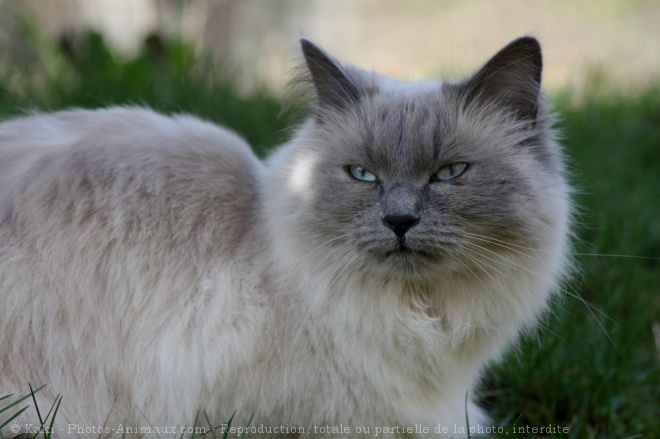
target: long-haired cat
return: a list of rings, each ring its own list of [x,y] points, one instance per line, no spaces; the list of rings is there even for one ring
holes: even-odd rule
[[[471,77],[461,82],[402,82],[338,63],[310,41],[301,39],[309,80],[315,91],[311,118],[262,165],[242,139],[227,130],[189,116],[164,116],[143,108],[80,109],[23,117],[0,125],[0,396],[29,394],[29,386],[48,385],[34,394],[42,411],[63,395],[53,430],[56,437],[107,437],[138,431],[163,438],[203,414],[217,426],[233,417],[233,427],[245,426],[252,415],[252,435],[333,436],[450,437],[468,422],[474,426],[487,420],[483,412],[465,395],[472,395],[485,366],[500,357],[524,329],[534,326],[568,270],[569,192],[549,110],[540,88],[543,56],[536,40],[525,36],[507,45]],[[23,432],[36,427],[33,407],[14,420]]]

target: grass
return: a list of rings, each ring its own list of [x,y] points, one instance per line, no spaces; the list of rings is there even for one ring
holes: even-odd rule
[[[479,397],[505,431],[498,438],[515,433],[520,437],[605,438],[655,437],[660,419],[660,356],[651,326],[660,322],[660,91],[656,86],[634,96],[617,93],[615,88],[596,85],[593,92],[575,100],[567,92],[555,94],[573,179],[578,191],[579,225],[576,255],[583,273],[566,288],[567,293],[544,323],[537,336],[525,339],[518,350],[488,372]],[[141,104],[166,112],[189,112],[231,127],[241,134],[262,154],[285,139],[290,117],[278,117],[282,103],[264,91],[240,97],[233,94],[231,84],[216,75],[183,44],[166,44],[151,38],[142,55],[126,61],[111,53],[98,35],[91,35],[57,44],[32,36],[21,50],[22,55],[14,69],[6,69],[0,80],[0,117],[8,117],[29,108],[52,110],[75,106],[92,108],[114,104]],[[570,429],[568,433],[552,434],[527,433],[533,428],[550,426]]]
[[[110,51],[99,34],[91,33],[84,36],[66,39],[58,44],[51,41],[43,41],[37,36],[30,36],[24,44],[15,52],[18,63],[0,78],[0,118],[33,109],[48,111],[73,107],[96,108],[115,104],[147,106],[166,113],[189,113],[231,127],[238,132],[262,155],[271,147],[286,140],[290,117],[287,113],[279,118],[282,106],[279,100],[264,92],[238,98],[232,88],[210,64],[195,57],[193,50],[182,44],[165,45],[159,38],[152,37],[145,43],[143,55],[132,59],[122,59]]]
[[[13,421],[30,408],[24,401],[31,399],[34,404],[33,408],[39,423],[31,425],[28,432],[20,434],[16,439],[51,439],[61,436],[60,432],[54,428],[54,422],[63,397],[58,395],[44,418],[35,396],[45,385],[34,390],[30,384],[30,393],[12,401],[13,394],[0,396],[0,415],[5,412],[14,413],[6,417],[0,424],[0,439],[11,437],[17,432],[14,428],[22,426]],[[244,428],[232,426],[236,411],[225,424],[216,425],[211,422],[205,411],[202,414],[207,425],[200,424],[200,413],[198,412],[192,425],[182,427],[183,432],[179,435],[180,439],[186,438],[193,439],[197,437],[208,437],[213,439],[234,437],[245,438],[253,420],[254,413],[250,418]],[[133,426],[126,425],[127,435],[139,434],[132,431]],[[138,428],[150,428],[150,432],[157,431],[158,427],[134,427]],[[149,437],[149,433],[140,433],[141,438]],[[98,433],[98,438],[103,437],[102,433]],[[156,438],[160,437],[158,433],[154,433]],[[6,427],[7,434],[3,433]],[[104,430],[105,426],[99,429]]]
[[[579,221],[579,239],[576,256],[582,269],[582,275],[567,288],[567,295],[556,307],[538,338],[527,340],[520,351],[490,373],[486,382],[487,394],[497,395],[487,399],[498,419],[517,419],[516,425],[544,426],[550,424],[570,427],[570,438],[655,437],[660,416],[660,352],[655,343],[652,326],[660,321],[660,205],[660,94],[657,89],[649,89],[647,93],[632,97],[615,94],[598,93],[579,104],[570,104],[564,99],[559,98],[566,149],[578,191]]]
[[[7,412],[11,413],[0,424],[0,439],[4,439],[5,435],[3,432],[5,428],[13,433],[17,433],[12,429],[19,424],[12,422],[32,406],[24,404],[26,400],[32,400],[35,413],[39,423],[31,427],[32,432],[28,434],[23,434],[21,439],[35,439],[41,435],[44,439],[50,439],[55,436],[53,425],[62,400],[61,395],[58,395],[45,416],[43,417],[37,402],[35,395],[46,386],[44,385],[36,389],[29,385],[30,389],[30,393],[12,401],[13,394],[0,396],[0,402],[5,401],[0,408],[0,414]],[[14,413],[11,412],[12,408]]]

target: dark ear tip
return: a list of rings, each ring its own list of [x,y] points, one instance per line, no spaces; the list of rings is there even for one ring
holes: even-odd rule
[[[493,56],[472,78],[467,81],[467,103],[477,98],[483,101],[498,101],[511,110],[520,118],[536,120],[543,64],[541,47],[536,38],[529,36],[523,36],[512,41]]]
[[[514,40],[505,47],[501,52],[517,53],[518,57],[526,59],[530,62],[536,72],[535,77],[536,82],[541,82],[541,72],[543,68],[543,58],[541,46],[539,42],[535,37],[529,36],[523,36]]]
[[[542,51],[541,46],[538,40],[531,36],[524,36],[514,40],[506,46],[505,50],[518,50],[526,52],[531,55],[534,55],[539,61],[542,57]]]
[[[535,49],[539,51],[542,50],[539,41],[533,36],[526,35],[513,40],[508,46],[526,46],[531,49]]]
[[[307,37],[301,36],[299,39],[303,53],[317,52],[321,52],[318,46],[313,42],[309,39]]]
[[[302,53],[309,63],[309,59],[314,59],[318,60],[324,58],[331,59],[329,55],[319,46],[315,43],[306,37],[302,36],[299,40],[301,45]]]

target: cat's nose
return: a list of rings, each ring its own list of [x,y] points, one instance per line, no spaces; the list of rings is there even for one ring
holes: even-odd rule
[[[383,221],[384,225],[393,230],[396,235],[400,238],[404,236],[407,231],[419,222],[420,218],[419,216],[411,214],[388,214],[383,217]]]

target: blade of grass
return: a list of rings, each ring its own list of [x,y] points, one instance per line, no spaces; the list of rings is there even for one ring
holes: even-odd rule
[[[215,434],[215,430],[218,428],[213,426],[206,412],[204,410],[204,415],[209,428],[209,432],[212,434],[213,438],[213,439],[217,439],[216,435]]]
[[[46,421],[50,418],[51,414],[52,413],[54,408],[56,409],[55,413],[53,413],[53,417],[55,416],[56,412],[59,407],[58,399],[62,400],[61,399],[61,395],[57,395],[53,404],[50,408],[44,419]],[[57,407],[56,405],[57,403]]]
[[[31,397],[33,395],[29,394],[1,409],[0,410],[0,414],[6,411],[19,404],[23,401]],[[47,385],[44,385],[34,391],[34,393],[38,392],[39,391],[45,387]]]
[[[468,411],[468,399],[469,391],[466,391],[465,398],[465,415],[467,432],[468,438],[471,437],[470,430],[469,418]]]
[[[242,434],[240,439],[244,439],[246,432],[247,434],[247,429],[248,429],[252,422],[254,417],[254,413],[252,413],[252,414],[245,428],[245,429]]]
[[[223,434],[223,439],[228,439],[229,430],[230,430],[232,423],[237,411],[234,411],[232,415],[229,420],[228,419],[227,425]]]
[[[35,408],[40,424],[40,426],[44,427],[44,420],[42,419],[40,411],[36,400],[35,393],[30,383],[29,382],[30,393],[35,406]]]
[[[53,430],[54,422],[62,400],[62,394],[57,396],[54,404],[49,411],[49,416],[51,411],[53,412],[51,419],[47,435],[45,435],[46,439],[51,439],[52,434]],[[54,411],[53,411],[53,407],[55,408]]]
[[[195,421],[194,420],[193,430],[192,434],[191,439],[194,439],[195,438],[196,430],[198,423],[199,413],[199,409],[196,414]]]
[[[29,408],[29,406],[27,407],[25,407],[15,414],[2,424],[0,426],[0,431],[13,420],[17,418],[19,416]]]

